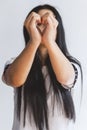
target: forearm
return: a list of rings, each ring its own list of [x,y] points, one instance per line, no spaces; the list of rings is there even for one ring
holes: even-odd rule
[[[25,82],[29,72],[30,72],[31,67],[35,56],[36,50],[37,52],[38,45],[34,43],[29,43],[29,45],[28,43],[26,47],[21,53],[14,61],[8,68],[5,74],[7,84],[15,87],[19,87],[20,86]]]
[[[69,85],[69,84],[73,83],[75,74],[74,75],[74,70],[72,64],[70,62],[64,55],[61,51],[60,49],[55,42],[51,44],[48,44],[47,48],[48,50],[48,52],[52,66],[56,76],[57,80],[61,83],[65,85]]]

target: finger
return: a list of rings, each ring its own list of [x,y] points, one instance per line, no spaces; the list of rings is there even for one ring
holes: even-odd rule
[[[50,17],[51,21],[49,20],[48,21],[50,21],[49,25],[51,23],[56,28],[58,26],[58,22],[53,14],[47,13],[42,17],[42,22],[43,24],[46,23],[46,21],[48,19],[48,17]],[[51,22],[52,21],[52,22]]]
[[[44,14],[41,18],[41,23],[44,24],[44,23],[47,19],[49,13]]]
[[[25,25],[27,25],[30,21],[32,18],[32,14],[33,12],[25,19],[24,24]]]
[[[49,16],[52,21],[52,25],[55,27],[53,28],[57,28],[58,24],[58,22],[56,18],[51,14],[50,15],[49,13],[48,18]]]
[[[31,12],[29,16],[25,19],[25,23],[27,23],[32,17],[33,16],[37,13],[34,12]]]
[[[50,28],[54,25],[53,24],[52,20],[48,14],[44,16],[42,20],[43,24],[47,27],[49,26]]]
[[[57,27],[59,23],[56,18],[51,15],[48,17],[50,17],[53,23],[54,27]]]
[[[26,19],[24,23],[25,26],[27,26],[30,22],[32,18],[33,17],[38,16],[36,17],[40,16],[35,12],[32,12]]]
[[[41,20],[41,19],[39,15],[35,15],[37,16],[32,16],[31,20],[30,21],[30,26],[32,27],[36,27],[39,22],[40,24]]]

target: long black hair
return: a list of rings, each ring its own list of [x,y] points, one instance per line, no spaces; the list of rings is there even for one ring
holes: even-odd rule
[[[20,121],[21,107],[22,102],[22,98],[23,96],[24,108],[24,113],[23,117],[24,117],[23,123],[25,127],[25,123],[26,111],[27,109],[29,113],[29,118],[33,117],[34,122],[36,126],[39,130],[43,130],[44,126],[45,126],[47,130],[49,130],[48,115],[47,97],[47,94],[45,85],[43,75],[41,69],[42,67],[41,62],[39,56],[39,51],[37,50],[34,60],[33,64],[29,73],[26,81],[23,86],[17,88],[17,114]],[[46,65],[51,79],[52,85],[52,87],[51,85],[54,95],[54,100],[58,101],[57,102],[57,103],[63,103],[64,111],[66,118],[71,119],[75,121],[75,112],[74,105],[70,90],[66,89],[57,81],[54,71],[53,71],[49,57],[48,55],[46,59]],[[59,24],[57,28],[57,32],[58,36],[56,38],[56,42],[59,47],[63,53],[69,60],[71,62],[72,62],[76,63],[80,68],[82,74],[82,71],[81,66],[79,61],[70,55],[67,49],[65,38],[65,35],[62,20],[60,15],[56,9],[52,6],[48,5],[40,5],[31,10],[27,17],[28,17],[31,12],[36,12],[37,14],[39,10],[43,9],[47,9],[51,10],[54,14],[59,23]],[[29,35],[25,27],[24,25],[23,30],[25,41],[25,45],[27,45],[27,44],[30,39]],[[23,90],[23,94],[22,92]],[[62,102],[61,101],[62,98]]]

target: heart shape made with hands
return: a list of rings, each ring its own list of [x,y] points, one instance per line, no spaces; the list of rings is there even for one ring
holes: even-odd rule
[[[38,21],[36,26],[42,36],[44,32],[47,26],[48,25],[44,22],[45,23],[39,22]]]

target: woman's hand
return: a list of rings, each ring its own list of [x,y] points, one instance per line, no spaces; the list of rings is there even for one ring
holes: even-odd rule
[[[55,42],[57,33],[57,30],[58,22],[54,16],[48,13],[47,13],[42,17],[42,21],[41,21],[43,25],[44,23],[45,27],[45,28],[43,32],[42,39],[42,43],[47,47],[48,44]]]
[[[34,12],[33,11],[25,21],[24,24],[29,34],[30,38],[30,40],[34,43],[38,43],[39,46],[41,42],[41,35],[37,27],[38,24],[41,23],[41,19],[39,15],[36,13]]]

